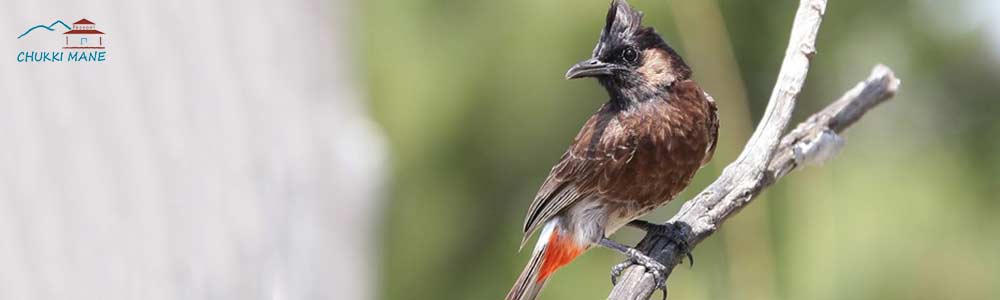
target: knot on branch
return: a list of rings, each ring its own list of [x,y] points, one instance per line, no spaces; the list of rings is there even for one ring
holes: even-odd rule
[[[844,139],[828,128],[825,128],[819,132],[817,136],[810,140],[795,144],[792,148],[794,158],[796,165],[821,165],[835,156],[844,146]]]

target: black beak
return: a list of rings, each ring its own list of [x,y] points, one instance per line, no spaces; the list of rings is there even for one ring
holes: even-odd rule
[[[607,75],[611,75],[614,68],[614,65],[603,62],[595,58],[592,58],[581,62],[571,67],[566,74],[566,79],[573,79],[587,77],[594,77]]]

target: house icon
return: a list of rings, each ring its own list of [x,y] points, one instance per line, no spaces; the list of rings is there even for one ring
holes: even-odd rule
[[[72,24],[72,30],[63,33],[65,37],[65,41],[63,49],[104,49],[103,42],[103,32],[96,30],[95,23],[92,22],[86,19],[82,19]]]

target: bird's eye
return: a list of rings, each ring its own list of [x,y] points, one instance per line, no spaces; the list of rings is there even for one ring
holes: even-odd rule
[[[623,50],[621,55],[624,60],[631,63],[635,63],[636,62],[638,58],[638,54],[634,48],[629,47]]]

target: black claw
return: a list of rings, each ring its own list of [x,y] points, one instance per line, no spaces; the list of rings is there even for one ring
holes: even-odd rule
[[[686,235],[680,225],[676,224],[669,224],[674,228],[670,229],[662,228],[660,233],[667,235],[671,240],[673,242],[678,245],[679,249],[678,250],[685,254],[689,261],[689,268],[693,268],[694,264],[694,258],[690,247],[683,236]]]
[[[685,240],[681,237],[677,237],[677,234],[675,234],[670,237],[674,243],[678,245],[679,249],[678,250],[685,254],[689,262],[689,268],[693,268],[694,264],[694,258],[692,252],[691,254],[691,249]]]
[[[689,245],[682,239],[675,240],[681,248],[680,250],[685,254],[689,261],[689,268],[693,269],[694,263],[694,257],[691,251],[691,249]]]
[[[640,220],[635,220],[628,223],[628,225],[645,231],[649,233],[657,234],[665,236],[678,247],[678,251],[684,253],[689,262],[690,269],[694,267],[694,257],[685,237],[686,233],[680,224],[666,224],[662,225]],[[657,285],[656,289],[662,290],[663,294],[662,299],[666,300],[667,296],[667,288],[666,283],[660,272],[651,266],[646,266],[653,274]],[[631,258],[630,260],[635,263],[639,263],[637,259]],[[613,282],[617,281],[617,278],[613,278]]]

